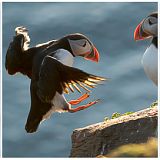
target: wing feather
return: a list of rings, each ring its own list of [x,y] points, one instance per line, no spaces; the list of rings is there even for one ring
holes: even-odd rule
[[[90,92],[92,91],[87,88],[93,88],[101,82],[107,79],[105,79],[105,78],[93,75],[85,72],[79,69],[67,66],[61,63],[54,58],[50,56],[46,56],[43,61],[41,67],[39,77],[38,85],[38,89],[37,93],[40,99],[45,101],[46,98],[48,103],[49,100],[52,100],[53,97],[57,91],[61,94],[64,92],[65,93],[69,94],[69,89],[72,93],[73,92],[76,90],[80,93],[81,93],[81,88],[82,88],[88,92]]]
[[[92,92],[87,88],[79,81],[76,82],[84,89],[89,92]]]
[[[29,48],[30,41],[30,37],[29,37],[27,28],[23,27],[25,26],[19,26],[21,27],[16,27],[15,30],[16,35],[22,34],[24,37],[24,42],[23,49],[26,50]]]

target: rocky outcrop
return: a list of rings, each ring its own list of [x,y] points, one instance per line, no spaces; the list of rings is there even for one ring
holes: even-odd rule
[[[150,137],[154,137],[156,136],[158,119],[158,111],[157,107],[154,107],[136,112],[129,115],[122,116],[114,119],[112,119],[102,122],[85,127],[74,130],[71,139],[72,137],[72,147],[70,155],[70,157],[95,157],[99,155],[105,155],[107,154],[114,149],[122,145],[127,144],[133,143],[134,144],[145,143]]]

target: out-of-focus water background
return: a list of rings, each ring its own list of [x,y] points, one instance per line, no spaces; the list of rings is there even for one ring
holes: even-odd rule
[[[113,112],[118,112],[123,113],[129,111],[137,111],[148,107],[151,103],[157,99],[157,88],[145,75],[141,62],[142,55],[149,44],[151,40],[135,42],[133,38],[134,30],[141,20],[152,12],[157,10],[157,3],[104,3],[3,3],[3,157],[69,157],[71,146],[71,134],[74,129],[86,126],[98,122],[103,121],[105,116],[111,116]],[[60,114],[55,112],[49,120],[43,122],[40,126],[37,133],[33,134],[27,134],[24,128],[30,107],[30,91],[29,93],[30,80],[25,76],[18,74],[14,76],[8,75],[4,67],[6,50],[15,33],[14,32],[15,27],[23,25],[28,28],[31,41],[31,46],[54,39],[57,39],[69,33],[79,32],[88,36],[99,50],[100,54],[100,63],[94,63],[78,57],[75,60],[74,66],[88,72],[102,76],[111,78],[111,80],[93,90],[91,96],[88,101],[99,98],[103,100],[100,103],[88,109],[73,114],[67,113]],[[79,92],[66,97],[70,100],[79,97]]]

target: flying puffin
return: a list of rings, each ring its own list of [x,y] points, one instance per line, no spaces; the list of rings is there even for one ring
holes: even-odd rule
[[[159,13],[155,12],[153,13],[152,13],[144,19],[141,22],[136,28],[134,34],[134,39],[137,40],[143,40],[148,38],[152,38],[152,41],[150,45],[146,50],[142,58],[142,62],[146,75],[153,81],[155,85],[158,85],[158,47],[157,43],[158,37],[158,14]]]
[[[11,42],[7,51],[5,65],[6,69],[11,76],[18,72],[28,76],[31,80],[30,88],[31,100],[31,105],[25,128],[28,133],[36,132],[39,125],[42,121],[50,117],[53,112],[68,112],[73,113],[87,108],[97,103],[98,100],[93,101],[85,105],[80,106],[76,108],[73,108],[70,106],[78,104],[89,97],[90,88],[94,88],[98,84],[106,79],[102,77],[96,76],[85,72],[79,69],[72,67],[74,57],[79,56],[84,57],[84,59],[93,61],[98,62],[99,58],[99,54],[96,48],[93,44],[87,37],[82,34],[76,33],[67,35],[57,40],[52,40],[46,43],[40,44],[34,47],[29,48],[30,39],[28,34],[28,30],[22,26],[15,29],[16,34]],[[74,92],[76,90],[81,93],[80,87],[87,91],[87,92],[77,99],[69,101],[68,103],[64,96],[64,93]]]

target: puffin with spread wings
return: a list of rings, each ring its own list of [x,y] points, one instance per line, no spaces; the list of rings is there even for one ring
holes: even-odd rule
[[[99,58],[99,54],[96,48],[93,44],[87,37],[82,34],[76,33],[67,35],[57,40],[52,40],[46,43],[40,44],[34,47],[29,48],[30,39],[28,35],[28,30],[22,26],[15,29],[16,34],[11,42],[7,51],[5,65],[6,69],[11,76],[19,72],[27,76],[31,79],[30,89],[31,99],[31,106],[25,128],[28,133],[36,132],[39,125],[42,121],[50,117],[53,112],[69,112],[73,113],[87,108],[97,103],[98,100],[93,101],[85,105],[80,106],[76,108],[72,108],[71,105],[76,105],[83,101],[89,97],[90,88],[94,88],[98,84],[107,79],[105,78],[87,73],[79,69],[72,67],[73,63],[74,57],[79,56],[84,57],[84,59],[93,61],[98,62]],[[81,88],[87,91],[87,92],[77,99],[69,101],[68,103],[64,96],[64,93],[74,92],[76,90],[81,93]]]

